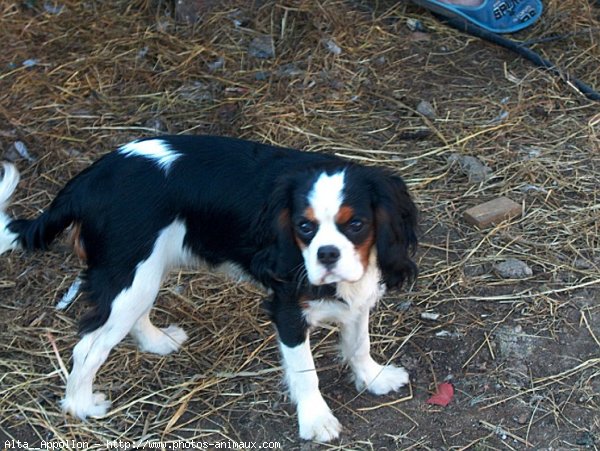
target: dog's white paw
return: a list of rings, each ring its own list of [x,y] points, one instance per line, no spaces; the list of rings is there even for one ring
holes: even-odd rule
[[[321,442],[328,442],[339,437],[342,428],[340,423],[330,410],[325,402],[322,398],[313,402],[304,402],[298,406],[299,434],[302,439],[309,440],[313,440]]]
[[[61,401],[61,406],[64,411],[78,418],[83,420],[89,417],[102,417],[106,415],[111,405],[111,403],[103,393],[96,392],[92,394],[91,398],[87,399],[75,396],[67,397]]]
[[[181,328],[175,325],[170,325],[169,327],[158,329],[156,333],[149,337],[145,335],[142,339],[138,339],[139,348],[143,351],[161,355],[166,355],[178,350],[188,337],[185,331]]]
[[[366,374],[361,377],[356,377],[356,386],[359,391],[366,389],[370,392],[377,395],[383,395],[398,390],[409,382],[409,375],[403,368],[392,365],[383,366],[379,365],[370,369]]]

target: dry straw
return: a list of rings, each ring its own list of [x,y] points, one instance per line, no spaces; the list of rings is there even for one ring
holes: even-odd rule
[[[36,162],[16,161],[23,175],[11,213],[29,217],[40,212],[69,178],[115,147],[136,137],[167,133],[224,134],[317,152],[331,152],[362,163],[386,165],[406,177],[421,211],[420,278],[409,294],[390,293],[374,314],[372,324],[374,356],[381,362],[391,358],[410,369],[412,389],[380,400],[365,393],[356,397],[342,364],[336,361],[335,328],[316,335],[313,341],[324,394],[346,427],[342,441],[329,449],[471,449],[570,446],[588,433],[598,441],[599,307],[600,124],[597,107],[561,81],[506,52],[439,24],[427,12],[400,2],[306,1],[220,2],[195,25],[176,24],[169,13],[172,2],[62,0],[57,2],[5,1],[0,3],[0,146],[6,153],[14,141],[23,141]],[[105,449],[106,440],[124,440],[137,445],[150,441],[278,440],[286,450],[300,448],[293,411],[282,393],[276,337],[260,305],[264,292],[202,271],[173,274],[160,295],[156,320],[158,324],[180,323],[192,337],[181,353],[163,358],[140,353],[129,339],[117,347],[99,373],[97,384],[115,403],[107,417],[83,423],[66,416],[59,409],[78,318],[85,308],[82,298],[60,313],[52,308],[76,278],[81,266],[65,245],[58,244],[47,254],[1,256],[0,270],[0,436],[24,440],[80,440],[94,449]],[[600,18],[597,6],[586,0],[548,0],[543,20],[517,38],[528,39],[564,35],[565,39],[536,44],[534,49],[590,84],[600,87]],[[502,195],[523,204],[523,217],[480,232],[463,222],[463,210]],[[447,157],[453,153],[472,155],[493,169],[491,179],[473,184]],[[446,411],[432,411],[423,403],[437,383],[452,374],[457,388],[456,400]],[[490,268],[509,257],[525,260],[534,274],[523,281],[500,280]],[[249,56],[248,46],[259,35],[272,35],[275,55],[264,60]],[[413,34],[406,26],[407,18],[420,19],[430,32]],[[425,118],[416,107],[424,99],[431,104],[433,115]],[[423,310],[441,313],[437,321],[420,320]],[[516,347],[510,347],[510,331],[514,331]]]

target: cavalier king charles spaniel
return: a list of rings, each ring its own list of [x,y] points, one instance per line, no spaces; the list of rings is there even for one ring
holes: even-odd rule
[[[300,438],[327,441],[338,438],[342,427],[319,392],[319,382],[309,342],[309,329],[324,323],[338,323],[341,353],[353,373],[356,388],[380,395],[395,391],[409,382],[408,374],[400,367],[379,364],[370,356],[369,313],[387,288],[399,287],[416,275],[416,264],[410,259],[418,242],[415,234],[417,211],[402,178],[380,167],[367,167],[324,154],[310,153],[231,138],[182,135],[143,139],[126,144],[102,158],[68,182],[45,211],[35,219],[11,219],[4,211],[20,177],[14,166],[4,162],[4,174],[0,184],[0,252],[18,248],[27,250],[44,249],[64,230],[71,227],[75,250],[87,263],[82,288],[94,308],[80,321],[80,340],[73,350],[73,364],[61,408],[78,418],[105,416],[110,405],[104,394],[93,391],[94,376],[113,348],[129,333],[141,350],[164,355],[178,350],[187,338],[186,331],[174,325],[161,329],[151,323],[149,315],[164,278],[174,268],[205,263],[214,268],[224,264],[242,271],[268,290],[267,309],[277,330],[285,381],[292,401],[296,404]]]

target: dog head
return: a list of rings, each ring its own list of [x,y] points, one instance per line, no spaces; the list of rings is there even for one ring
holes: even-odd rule
[[[340,167],[311,169],[281,180],[271,199],[270,209],[277,238],[271,258],[272,272],[282,279],[296,278],[305,273],[311,285],[322,285],[343,282],[357,282],[362,278],[370,264],[377,263],[387,287],[401,286],[404,281],[416,275],[416,267],[410,257],[416,246],[417,240],[415,231],[417,210],[402,179],[381,168],[371,168],[355,165]]]

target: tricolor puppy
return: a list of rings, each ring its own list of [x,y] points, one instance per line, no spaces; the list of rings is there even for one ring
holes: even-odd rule
[[[93,392],[94,377],[111,350],[129,333],[143,350],[163,355],[177,350],[188,336],[176,325],[158,329],[148,317],[162,282],[170,270],[203,262],[213,267],[233,264],[269,290],[268,310],[277,329],[287,387],[297,407],[300,436],[304,439],[331,440],[339,436],[341,426],[322,397],[309,343],[309,329],[323,323],[339,323],[341,354],[352,370],[357,389],[382,394],[397,390],[408,382],[408,375],[402,368],[377,364],[371,357],[368,327],[369,312],[387,288],[398,287],[417,273],[410,256],[416,245],[416,209],[401,178],[384,169],[358,165],[329,155],[309,153],[224,137],[170,136],[134,141],[105,156],[67,183],[47,209],[37,219],[10,219],[3,211],[20,178],[14,166],[5,163],[0,189],[0,253],[10,249],[44,249],[69,225],[74,232],[76,252],[85,258],[84,291],[95,308],[80,322],[81,339],[73,350],[73,364],[62,405],[64,410],[80,418],[105,415],[110,404],[103,394]]]

